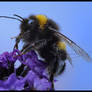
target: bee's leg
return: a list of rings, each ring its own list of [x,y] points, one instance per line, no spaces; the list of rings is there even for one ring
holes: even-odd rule
[[[30,44],[24,44],[22,49],[21,50],[22,53]]]
[[[15,48],[18,49],[18,45],[17,41],[15,45],[14,46],[14,50]]]
[[[30,44],[29,44],[24,47],[23,48],[21,51],[22,51],[22,54],[24,54],[30,50],[31,50],[35,47]]]
[[[19,43],[21,38],[21,34],[18,34],[20,35],[16,37],[16,42],[14,46],[14,50],[15,48],[18,49],[18,43]]]
[[[50,82],[51,80],[53,91],[54,89],[54,74],[52,72],[50,76]]]
[[[46,44],[46,40],[44,38],[43,40],[39,40],[31,44],[26,45],[23,49],[22,52],[23,54],[30,50],[34,49],[38,49],[42,47]]]
[[[49,66],[50,76],[50,80],[52,83],[52,87],[54,91],[54,76],[58,67],[57,57],[55,55],[51,61],[49,61]]]

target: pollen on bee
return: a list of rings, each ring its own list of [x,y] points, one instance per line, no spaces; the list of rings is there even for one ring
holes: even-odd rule
[[[57,44],[58,48],[62,50],[66,50],[66,44],[63,42],[58,42]]]

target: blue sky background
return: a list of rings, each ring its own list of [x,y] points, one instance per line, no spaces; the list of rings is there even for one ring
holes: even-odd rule
[[[7,16],[12,16],[13,14],[17,14],[23,17],[27,17],[32,14],[44,14],[55,21],[60,27],[61,32],[68,37],[78,44],[81,47],[87,51],[92,58],[92,2],[0,2],[0,16],[4,15]],[[70,65],[68,61],[66,61],[67,65],[66,64],[66,69],[64,73],[56,78],[58,80],[55,84],[55,88],[59,90],[92,90],[92,62],[87,62],[83,59],[79,57],[77,57],[72,50],[68,50],[71,55],[71,56],[73,59],[73,67]],[[20,24],[21,23],[16,20],[4,19],[0,19],[0,54],[6,51],[12,51],[15,41],[10,39],[11,37],[16,36],[18,35],[20,31],[19,26]],[[20,45],[21,47],[21,44]]]

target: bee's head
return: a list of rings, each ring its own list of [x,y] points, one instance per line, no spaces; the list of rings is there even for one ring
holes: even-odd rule
[[[49,19],[44,15],[38,14],[40,15],[32,15],[27,18],[23,18],[20,16],[15,14],[13,15],[17,17],[18,18],[5,16],[0,16],[0,18],[6,18],[15,19],[21,22],[20,27],[22,32],[26,32],[28,30],[33,30],[37,29],[38,31],[38,29],[43,30],[46,28],[50,27],[55,29],[58,30],[58,26],[57,25],[53,20]]]
[[[47,16],[43,15],[39,14],[41,15],[32,15],[28,17],[30,18],[24,19],[23,20],[21,24],[21,29],[27,31],[25,30],[30,30],[28,29],[33,30],[37,29],[38,31],[38,29],[43,30],[46,28],[51,27],[57,30],[58,30],[58,27],[56,23],[52,20],[47,18]]]
[[[27,18],[24,18],[21,23],[20,27],[22,31],[32,30],[36,30],[41,29],[39,30],[44,30],[45,26],[46,23],[47,25],[47,20],[48,20],[46,16],[42,15],[32,15]]]
[[[42,31],[44,29],[45,25],[45,23],[46,25],[48,20],[47,17],[44,15],[33,15],[29,16],[29,18],[23,20],[22,25],[26,25],[26,24],[31,27],[37,27],[41,29]]]

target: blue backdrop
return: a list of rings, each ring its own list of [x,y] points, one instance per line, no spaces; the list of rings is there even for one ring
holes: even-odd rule
[[[78,44],[81,47],[87,51],[92,58],[92,2],[0,2],[0,16],[4,15],[8,16],[12,16],[13,14],[17,14],[23,17],[27,17],[32,14],[44,14],[55,21],[60,27],[61,32],[68,37]],[[58,80],[55,84],[55,88],[61,90],[92,90],[92,61],[91,63],[87,62],[83,59],[79,57],[70,49],[69,52],[70,53],[73,60],[73,67],[70,65],[68,61],[66,61],[67,65],[66,64],[66,69],[64,73],[56,78]],[[10,39],[11,37],[16,36],[19,34],[20,30],[19,26],[20,24],[21,23],[16,20],[4,19],[0,19],[0,54],[6,51],[12,51],[15,41]],[[21,46],[22,42],[20,45]]]

